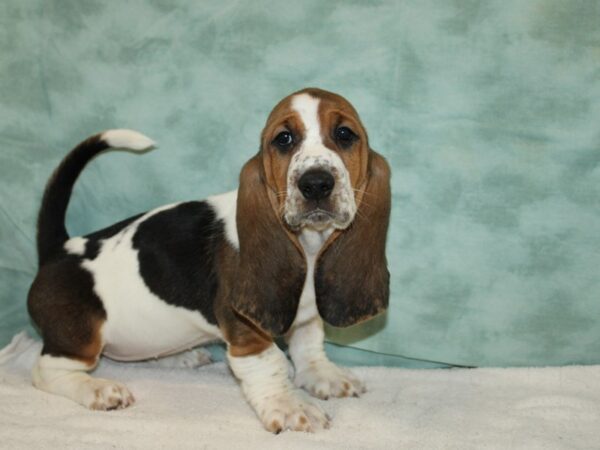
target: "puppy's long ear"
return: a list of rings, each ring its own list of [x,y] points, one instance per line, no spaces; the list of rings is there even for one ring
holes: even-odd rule
[[[350,227],[340,232],[322,253],[318,260],[315,275],[315,286],[318,310],[322,318],[331,325],[341,327],[348,326],[365,320],[387,309],[389,294],[389,275],[385,253],[385,246],[391,206],[390,183],[390,169],[385,159],[370,149],[366,183],[363,194],[356,199],[359,203],[358,211]]]
[[[284,334],[293,322],[297,309],[306,274],[305,262],[299,249],[294,243],[293,238],[286,230],[277,214],[277,200],[274,193],[266,187],[262,159],[258,155],[246,163],[241,172],[237,204],[237,227],[239,239],[239,258],[238,277],[231,302],[233,309],[268,334],[275,336]]]

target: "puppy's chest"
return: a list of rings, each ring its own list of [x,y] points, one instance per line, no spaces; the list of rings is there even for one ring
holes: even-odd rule
[[[305,229],[299,236],[299,241],[303,248],[306,257],[307,269],[306,277],[299,303],[298,309],[294,321],[294,325],[299,325],[312,319],[318,315],[318,311],[316,303],[316,298],[314,280],[314,274],[317,257],[322,247],[333,231],[329,229],[321,232],[312,230]]]

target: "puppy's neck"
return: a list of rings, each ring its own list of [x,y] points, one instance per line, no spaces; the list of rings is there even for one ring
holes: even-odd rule
[[[298,237],[300,243],[308,260],[314,259],[318,254],[324,244],[334,230],[334,227],[329,227],[323,230],[316,230],[308,227],[304,227]]]

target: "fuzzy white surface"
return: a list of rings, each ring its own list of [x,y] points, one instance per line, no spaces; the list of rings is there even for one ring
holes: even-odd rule
[[[102,359],[96,374],[125,382],[135,395],[138,403],[128,409],[108,412],[89,411],[69,400],[36,390],[30,383],[30,370],[42,344],[21,333],[0,353],[0,447],[10,449],[103,449],[112,448],[135,449],[173,448],[276,449],[338,448],[433,449],[527,449],[600,448],[600,366],[575,366],[556,368],[413,370],[377,367],[354,369],[366,382],[370,391],[359,399],[336,399],[320,403],[333,418],[332,428],[315,434],[285,432],[277,436],[266,432],[244,400],[235,380],[223,362],[196,368],[167,368],[151,363],[117,363]]]

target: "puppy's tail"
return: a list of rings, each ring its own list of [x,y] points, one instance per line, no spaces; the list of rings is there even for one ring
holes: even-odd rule
[[[37,222],[37,240],[38,260],[40,266],[55,257],[69,237],[65,225],[65,216],[74,184],[81,172],[90,160],[103,151],[112,148],[120,148],[135,151],[144,151],[156,145],[151,139],[135,131],[123,129],[116,129],[103,132],[90,137],[76,146],[63,160],[53,173],[46,186]]]

